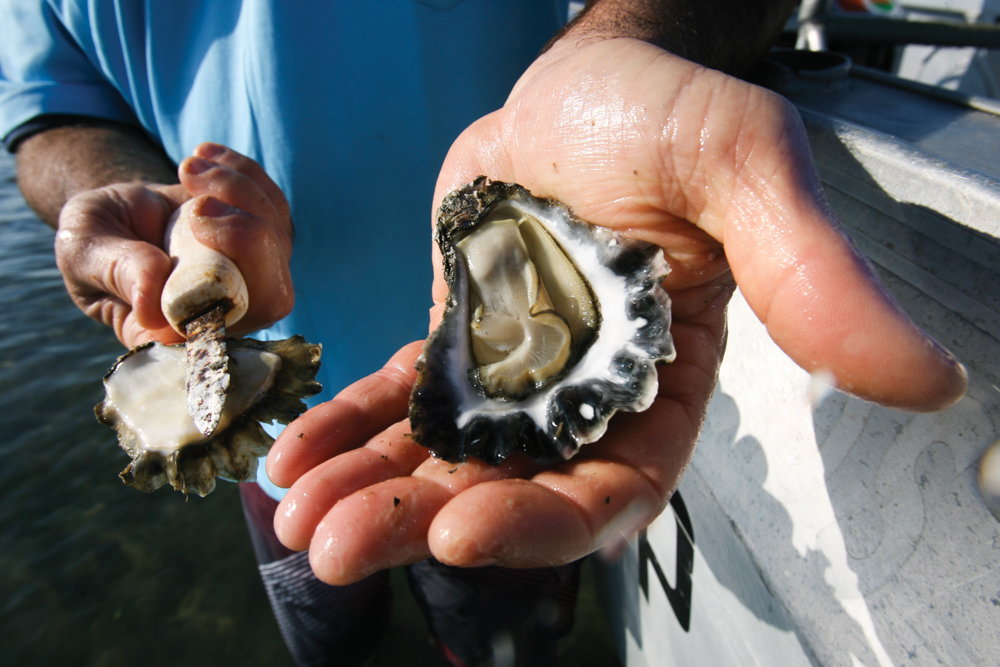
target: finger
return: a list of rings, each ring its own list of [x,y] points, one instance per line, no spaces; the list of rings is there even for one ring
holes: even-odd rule
[[[725,244],[732,271],[746,299],[777,344],[802,367],[811,372],[831,372],[839,389],[880,404],[918,411],[938,410],[961,398],[968,382],[964,369],[950,353],[913,323],[878,279],[872,266],[838,225],[821,195],[821,187],[805,146],[792,146],[783,160],[762,151],[760,157],[748,160],[735,185],[732,202],[726,213]],[[797,118],[788,112],[784,129],[770,127],[760,132],[777,132],[805,140]]]
[[[428,558],[427,532],[434,515],[428,506],[441,506],[451,497],[446,490],[433,482],[413,477],[404,477],[386,481],[343,499],[324,518],[317,528],[310,547],[310,564],[317,577],[331,585],[347,585],[387,567],[387,562],[394,564],[407,564]]]
[[[103,236],[90,238],[78,237],[69,242],[63,237],[57,239],[57,263],[63,273],[67,289],[74,301],[90,317],[109,325],[135,310],[136,323],[145,328],[154,328],[164,320],[156,315],[160,308],[156,302],[170,268],[169,260],[162,251],[139,241]]]
[[[628,463],[605,459],[580,458],[535,475],[531,480],[505,480],[477,485],[457,496],[438,512],[428,532],[428,543],[433,556],[445,563],[458,566],[502,565],[508,567],[545,567],[571,562],[625,536],[647,524],[661,511],[688,461],[693,447],[690,440],[663,434],[663,411],[655,406],[645,413],[618,415],[614,429],[606,437],[647,451],[653,449],[669,451],[670,466],[657,465],[655,476],[647,475],[645,470],[654,466],[652,460],[640,468]],[[668,477],[672,482],[666,485],[654,484],[653,476],[660,480]],[[666,455],[658,452],[657,460]]]
[[[316,466],[301,476],[290,489],[279,506],[275,519],[275,530],[282,543],[292,549],[300,550],[308,547],[321,520],[341,500],[356,492],[384,481],[413,474],[435,484],[446,491],[445,497],[437,493],[418,498],[422,510],[432,516],[449,498],[481,482],[515,476],[526,476],[538,470],[539,466],[524,456],[512,456],[500,466],[490,466],[478,460],[457,464],[430,457],[428,450],[414,443],[409,436],[409,423],[403,420],[373,438],[362,448],[346,452]],[[368,533],[372,553],[385,538],[373,530]],[[397,565],[394,554],[386,553],[383,561],[386,568]],[[426,535],[419,535],[418,540],[426,543]],[[345,567],[346,559],[342,559],[340,567]]]
[[[693,452],[693,428],[682,406],[662,400],[644,413],[617,415],[603,443],[614,442],[618,452],[633,447],[638,452],[653,453],[653,457],[639,465],[625,460],[594,458],[581,454],[578,458],[535,475],[530,481],[511,479],[479,484],[458,495],[437,513],[428,531],[428,543],[432,554],[444,563],[459,566],[501,565],[508,567],[546,567],[570,562],[626,536],[649,523],[663,509]],[[663,423],[686,425],[664,434]]]
[[[967,381],[965,371],[951,354],[915,325],[889,294],[869,264],[843,232],[824,197],[801,121],[792,104],[769,91],[700,69],[679,92],[672,120],[679,126],[701,131],[683,131],[682,136],[697,137],[705,144],[696,148],[681,138],[662,147],[662,173],[673,171],[672,189],[685,204],[673,210],[724,243],[729,264],[744,296],[777,344],[805,370],[831,372],[839,389],[885,405],[921,411],[945,408],[963,395]],[[731,109],[737,103],[743,114],[735,117]]]
[[[138,323],[134,309],[128,304],[116,298],[105,294],[94,297],[70,293],[71,296],[85,314],[95,320],[112,328],[117,338],[128,348],[150,341],[159,341],[166,344],[172,344],[183,342],[183,338],[170,327],[155,329],[146,328]]]
[[[198,156],[191,156],[182,161],[178,171],[183,185],[195,196],[207,195],[273,224],[275,235],[286,255],[286,260],[290,258],[292,250],[291,231],[287,217],[287,205],[282,197],[281,202],[274,202],[266,190],[256,180],[241,172],[224,164],[211,162]],[[239,156],[243,161],[248,159]],[[279,210],[283,206],[285,211]]]
[[[229,148],[215,143],[207,142],[201,144],[195,148],[193,155],[217,164],[226,166],[251,178],[262,190],[270,202],[275,208],[290,239],[293,234],[293,224],[291,219],[289,203],[282,190],[256,161]]]
[[[462,567],[475,567],[495,565],[515,568],[548,567],[564,564],[583,557],[595,550],[588,517],[566,497],[534,482],[523,480],[506,480],[474,487],[445,507],[434,519],[428,533],[429,552],[442,563]],[[461,521],[473,521],[472,525],[460,526],[457,533],[453,529]]]
[[[130,349],[142,344],[153,341],[157,341],[166,345],[172,345],[184,343],[186,339],[170,326],[153,329],[142,326],[136,323],[133,310],[126,318],[121,328],[121,332],[118,336],[125,346]]]
[[[299,477],[280,504],[275,516],[275,531],[282,543],[295,551],[308,548],[320,521],[340,500],[360,490],[387,480],[408,475],[428,457],[428,452],[408,438],[409,426],[407,422],[400,422],[382,433],[363,447],[346,452],[318,465]]]
[[[116,334],[124,341],[125,320],[134,311],[134,326],[160,330],[166,323],[159,306],[160,293],[171,267],[169,258],[150,238],[158,235],[162,242],[163,226],[170,213],[170,206],[163,196],[138,185],[88,191],[73,198],[62,208],[55,245],[56,260],[69,292],[75,303],[91,317],[115,328]]]
[[[379,570],[410,563],[428,557],[427,531],[437,512],[457,494],[484,482],[524,474],[539,467],[526,457],[515,455],[496,468],[477,460],[456,464],[436,459],[426,459],[411,476],[399,476],[359,490],[335,503],[317,525],[310,544],[310,562],[318,577],[329,583],[341,585],[355,581]]]
[[[294,302],[294,293],[287,255],[273,225],[268,221],[212,197],[202,195],[191,202],[188,220],[193,234],[199,242],[229,257],[238,267],[246,285],[249,296],[248,312],[230,329],[233,335],[243,335],[263,328],[283,318],[290,312]]]
[[[269,478],[280,487],[289,487],[307,472],[321,463],[342,453],[361,446],[382,431],[406,416],[410,392],[416,377],[415,362],[423,343],[418,341],[402,348],[377,372],[347,387],[332,400],[308,411],[288,425],[272,447],[268,457],[267,469]]]

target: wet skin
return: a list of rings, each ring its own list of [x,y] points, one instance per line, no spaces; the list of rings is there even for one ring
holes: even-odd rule
[[[560,198],[584,219],[660,245],[673,269],[664,284],[672,296],[677,362],[660,370],[660,393],[648,412],[616,415],[606,436],[566,463],[543,468],[517,455],[495,468],[473,460],[457,465],[434,459],[407,437],[406,409],[419,342],[400,350],[380,372],[365,378],[291,424],[272,449],[267,468],[275,484],[292,487],[276,515],[275,530],[288,547],[308,551],[318,577],[335,585],[355,581],[377,570],[433,556],[450,565],[533,567],[564,563],[619,541],[655,518],[668,501],[692,455],[725,348],[725,309],[736,284],[777,344],[806,371],[829,371],[843,391],[890,406],[919,411],[941,409],[963,395],[967,376],[956,360],[908,319],[843,232],[824,199],[799,117],[788,102],[765,90],[690,63],[642,41],[615,39],[588,43],[558,43],[524,74],[503,108],[472,125],[453,145],[439,177],[434,201],[481,174],[524,185],[537,196]],[[436,323],[446,291],[438,264],[431,327]]]
[[[736,284],[773,338],[803,369],[831,372],[841,390],[890,406],[919,411],[940,409],[961,398],[966,382],[964,368],[906,317],[838,226],[823,196],[800,121],[791,104],[772,93],[688,62],[645,42],[623,38],[592,41],[561,40],[524,74],[503,108],[472,125],[453,145],[439,177],[434,200],[480,175],[523,184],[537,196],[560,198],[582,218],[661,245],[673,270],[664,285],[671,294],[677,362],[660,370],[660,394],[648,412],[615,416],[607,436],[565,463],[544,469],[516,455],[495,469],[475,460],[458,465],[435,460],[407,437],[406,409],[419,342],[400,350],[383,369],[294,421],[271,449],[267,470],[276,484],[292,487],[275,518],[276,531],[289,548],[308,549],[315,572],[328,583],[345,584],[380,569],[433,556],[460,567],[493,563],[526,568],[567,562],[619,540],[651,521],[665,507],[691,456],[725,349],[725,308]],[[174,209],[191,197],[200,198],[195,235],[234,260],[247,280],[251,311],[231,332],[238,336],[275,322],[291,310],[293,297],[289,267],[293,229],[285,197],[257,163],[225,147],[203,143],[176,170],[139,132],[106,125],[53,129],[25,140],[18,152],[19,183],[42,218],[58,226],[56,253],[71,296],[86,313],[110,326],[127,347],[148,340],[179,341],[158,308],[170,263],[161,246],[164,226]],[[438,305],[446,295],[440,270],[433,289]]]

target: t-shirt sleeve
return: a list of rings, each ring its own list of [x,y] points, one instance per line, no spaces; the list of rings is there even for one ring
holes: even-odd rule
[[[65,28],[46,2],[13,0],[0,3],[0,136],[5,143],[24,135],[18,129],[43,115],[56,114],[94,117],[138,125],[135,115],[124,99],[91,61]]]

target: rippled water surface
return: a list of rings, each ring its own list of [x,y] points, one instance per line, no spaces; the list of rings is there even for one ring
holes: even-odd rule
[[[125,487],[116,475],[129,463],[110,430],[96,423],[92,407],[103,398],[102,376],[123,349],[110,331],[82,315],[67,297],[52,254],[53,232],[34,217],[16,190],[13,158],[0,149],[0,455],[0,647],[3,665],[119,666],[292,665],[273,619],[258,576],[235,485],[222,482],[208,498],[189,498],[165,489],[146,495]],[[397,572],[394,625],[370,665],[444,665],[431,647],[424,625]],[[573,635],[559,646],[562,665],[611,665],[617,662],[591,588],[585,584]]]
[[[117,446],[113,432],[95,422],[92,408],[103,396],[101,376],[123,350],[110,331],[81,315],[67,297],[52,256],[53,232],[33,217],[15,188],[13,159],[3,151],[0,156],[0,450],[0,640],[5,665],[215,665],[291,665],[270,613],[257,573],[234,485],[223,484],[205,500],[169,493],[140,494],[123,486],[117,476],[129,459]]]

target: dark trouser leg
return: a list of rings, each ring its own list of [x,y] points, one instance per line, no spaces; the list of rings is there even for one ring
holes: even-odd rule
[[[273,530],[273,519],[278,503],[265,494],[256,483],[239,484],[244,512],[264,585],[283,638],[299,667],[348,666],[361,664],[376,647],[389,622],[391,611],[391,591],[388,572],[381,572],[352,585],[342,587],[330,586],[318,580],[312,573],[306,552],[292,552],[279,542]]]
[[[551,666],[555,664],[557,641],[572,629],[579,578],[580,561],[562,567],[519,570],[496,567],[473,568],[469,569],[448,567],[432,559],[409,566],[407,570],[412,589],[427,618],[433,632],[454,666],[513,665],[518,667]]]

